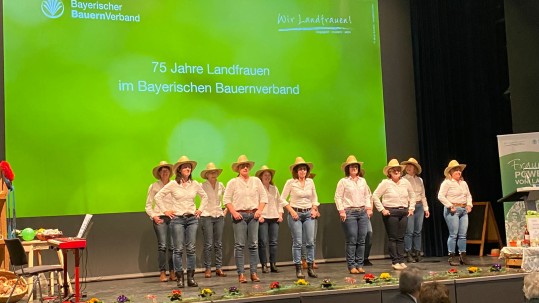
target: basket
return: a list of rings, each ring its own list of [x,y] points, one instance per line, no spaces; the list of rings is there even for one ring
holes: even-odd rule
[[[19,283],[23,284],[23,290],[20,294],[15,294],[11,297],[9,301],[10,303],[14,303],[20,300],[27,294],[28,290],[28,285],[25,279],[24,278],[19,281]],[[18,276],[12,272],[8,271],[0,271],[0,277],[4,277],[8,279],[9,280],[14,280],[18,279]],[[9,297],[9,293],[11,292],[11,288],[10,288],[8,293],[4,295],[5,294],[0,294],[0,303],[6,303]]]

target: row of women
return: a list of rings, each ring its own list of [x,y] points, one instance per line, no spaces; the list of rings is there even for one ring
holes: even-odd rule
[[[158,260],[161,273],[160,281],[166,281],[166,262],[167,238],[172,237],[173,254],[169,280],[177,280],[178,287],[184,287],[182,256],[185,249],[187,262],[187,285],[193,287],[198,286],[194,278],[195,266],[195,245],[197,229],[199,222],[203,231],[205,277],[211,277],[212,249],[215,255],[216,276],[226,276],[222,269],[222,236],[225,214],[230,213],[233,222],[234,240],[234,253],[239,282],[246,283],[244,264],[244,247],[249,250],[250,280],[258,283],[257,266],[260,257],[263,272],[267,272],[266,246],[269,247],[271,272],[277,272],[276,258],[279,223],[283,221],[284,208],[288,213],[287,219],[292,235],[292,252],[297,278],[304,278],[301,261],[303,244],[306,249],[307,273],[310,277],[317,277],[314,268],[316,221],[319,204],[313,179],[308,177],[314,165],[300,157],[289,167],[293,178],[287,181],[281,195],[273,184],[274,170],[264,166],[250,177],[254,162],[243,155],[231,166],[238,176],[229,181],[226,187],[216,179],[222,171],[210,162],[200,175],[206,181],[201,184],[192,179],[192,172],[198,163],[182,156],[174,166],[163,161],[153,169],[153,175],[159,180],[150,186],[145,210],[152,220],[158,240]],[[394,159],[382,170],[387,177],[372,194],[363,176],[362,164],[352,154],[341,166],[345,176],[338,182],[335,197],[335,204],[338,210],[346,240],[346,259],[349,272],[353,274],[364,273],[365,240],[369,231],[373,205],[381,212],[389,241],[389,251],[394,269],[405,269],[404,259],[407,254],[409,261],[419,261],[421,246],[421,229],[423,217],[429,217],[428,205],[425,197],[423,182],[417,175],[421,172],[421,166],[412,158],[401,163]],[[471,211],[471,198],[466,183],[459,178],[464,166],[453,160],[444,173],[449,177],[442,185],[439,195],[442,203],[448,207],[444,215],[450,230],[450,236],[448,240],[450,263],[454,261],[457,238],[461,261],[465,262],[467,214]],[[195,200],[197,194],[201,199],[200,207],[196,209]],[[171,174],[176,174],[175,181],[169,182]],[[404,170],[405,176],[400,178]]]

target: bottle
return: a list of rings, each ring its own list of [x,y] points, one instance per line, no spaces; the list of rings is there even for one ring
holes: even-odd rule
[[[530,235],[526,224],[525,226],[524,239],[522,243],[522,246],[525,247],[529,247],[531,243],[530,242]]]

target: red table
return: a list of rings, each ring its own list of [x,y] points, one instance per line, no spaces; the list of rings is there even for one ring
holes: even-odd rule
[[[79,278],[80,272],[80,250],[86,248],[86,239],[80,238],[57,238],[48,240],[49,243],[62,251],[64,262],[64,273],[63,271],[64,279],[63,284],[64,294],[64,298],[67,298],[69,294],[68,276],[67,265],[67,252],[72,249],[74,253],[75,265],[75,301],[76,303],[80,302],[81,297],[80,290],[80,282]]]

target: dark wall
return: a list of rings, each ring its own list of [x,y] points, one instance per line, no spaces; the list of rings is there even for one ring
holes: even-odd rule
[[[510,87],[507,92],[510,93],[512,117],[513,117],[513,131],[516,133],[539,131],[539,108],[537,105],[539,93],[539,85],[537,85],[539,77],[539,1],[533,0],[505,0],[505,19],[507,39],[507,50],[508,54]]]

